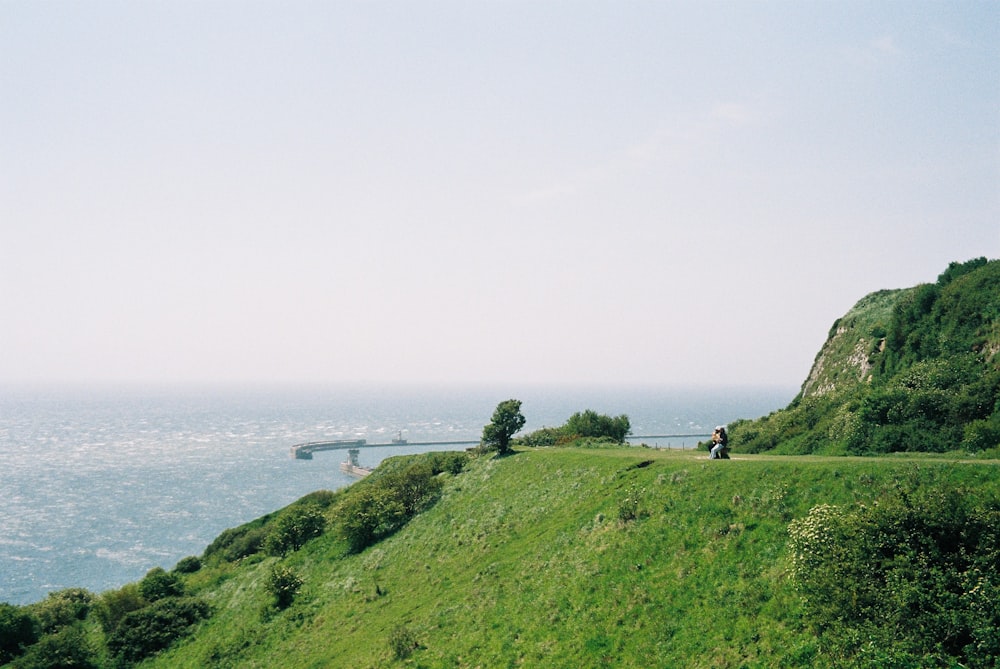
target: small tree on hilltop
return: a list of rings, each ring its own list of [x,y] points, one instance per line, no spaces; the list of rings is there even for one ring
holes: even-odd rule
[[[526,421],[520,410],[521,400],[511,399],[499,403],[493,414],[491,423],[485,426],[482,435],[482,445],[487,450],[495,450],[502,455],[510,452],[510,441],[514,434],[523,427]]]

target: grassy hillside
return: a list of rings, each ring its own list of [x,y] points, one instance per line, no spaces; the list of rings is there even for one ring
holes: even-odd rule
[[[483,456],[470,461],[462,474],[441,473],[437,501],[389,536],[359,552],[352,552],[342,533],[330,530],[281,556],[259,551],[233,561],[211,551],[196,572],[190,566],[170,574],[180,585],[177,601],[197,600],[211,612],[169,649],[139,664],[143,667],[554,667],[775,667],[888,666],[885,654],[864,665],[864,644],[827,629],[802,587],[816,584],[793,581],[789,527],[823,503],[850,511],[910,491],[975,491],[976,504],[991,504],[989,522],[1000,520],[1000,463],[921,459],[786,458],[751,455],[729,461],[708,461],[703,454],[624,447],[611,449],[531,449],[503,458]],[[63,629],[83,630],[64,643],[89,643],[91,666],[122,666],[106,651],[96,603],[90,616]],[[277,567],[299,577],[302,586],[284,609],[276,606],[269,580]],[[354,485],[341,493],[312,496],[323,501],[330,529]],[[286,510],[230,534],[275,526]],[[905,657],[932,657],[925,648],[902,644]],[[979,622],[1000,623],[1000,610],[976,615]],[[992,581],[978,587],[992,596],[1000,592]],[[413,459],[394,459],[387,469],[398,468]],[[128,587],[101,597],[102,602],[128,591]]]
[[[798,454],[880,454],[904,451],[984,453],[995,456],[1000,445],[1000,310],[1000,261],[981,258],[964,263],[953,263],[934,282],[906,289],[879,291],[865,297],[834,324],[798,396],[787,408],[760,419],[736,422],[730,426],[730,445],[735,451]]]

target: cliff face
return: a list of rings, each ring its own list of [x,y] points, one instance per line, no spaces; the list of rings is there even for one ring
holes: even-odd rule
[[[900,290],[882,290],[866,296],[833,325],[797,397],[789,407],[760,420],[734,423],[731,430],[733,446],[753,452],[777,449],[788,453],[879,453],[902,451],[990,450],[1000,446],[1000,261],[981,258],[964,263],[952,263],[934,282]]]
[[[876,357],[885,350],[885,338],[894,308],[908,290],[885,290],[870,294],[861,300],[846,314],[835,322],[826,341],[815,359],[809,375],[800,390],[803,397],[824,395],[839,390],[848,390],[859,384],[870,383]]]

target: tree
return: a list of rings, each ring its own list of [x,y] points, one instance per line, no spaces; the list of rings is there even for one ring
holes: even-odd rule
[[[482,444],[486,450],[495,450],[502,455],[510,451],[510,441],[514,434],[523,427],[526,421],[520,410],[521,400],[511,399],[499,403],[492,416],[492,422],[484,427],[482,435]]]

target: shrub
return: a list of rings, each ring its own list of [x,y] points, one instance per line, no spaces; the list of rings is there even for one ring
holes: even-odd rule
[[[443,486],[442,481],[436,477],[430,464],[417,462],[402,472],[391,474],[378,481],[379,486],[393,491],[395,497],[403,506],[403,512],[408,517],[415,515],[436,498]]]
[[[1000,447],[1000,412],[988,421],[984,419],[973,421],[965,426],[962,448],[970,452],[982,452]]]
[[[389,646],[392,651],[394,659],[399,660],[403,660],[409,657],[419,646],[414,633],[407,627],[401,625],[394,628],[389,637]]]
[[[329,507],[338,497],[340,493],[328,490],[318,490],[307,494],[298,500],[295,504],[311,504],[323,509]]]
[[[194,573],[200,570],[202,566],[201,560],[196,556],[189,556],[181,559],[175,566],[174,571],[178,573],[187,574]]]
[[[262,548],[268,533],[266,524],[273,516],[268,515],[238,527],[224,530],[206,549],[203,555],[204,560],[217,555],[225,561],[234,562],[259,552]]]
[[[385,462],[369,477],[348,490],[334,509],[335,533],[346,541],[351,552],[360,552],[377,541],[397,531],[411,518],[436,501],[443,487],[443,482],[437,475],[443,472],[459,473],[469,457],[464,453],[437,453],[423,456],[394,458]]]
[[[149,606],[126,614],[107,639],[107,646],[110,653],[124,662],[137,662],[168,647],[176,640],[186,635],[194,624],[209,615],[209,606],[197,598],[168,598],[160,600]]]
[[[639,515],[639,501],[640,495],[644,492],[634,487],[631,487],[624,498],[619,502],[618,511],[618,519],[620,523],[627,523],[636,520]]]
[[[26,608],[20,607],[4,602],[0,602],[0,664],[5,664],[22,653],[24,648],[36,642],[38,638],[35,618],[30,614]]]
[[[1000,556],[1000,506],[995,500],[978,502],[966,493],[926,485],[926,481],[914,480],[880,499],[876,505],[849,510],[823,505],[814,507],[806,518],[790,523],[791,575],[803,598],[806,620],[821,634],[826,644],[844,656],[860,660],[877,649],[892,649],[896,661],[905,660],[919,666],[950,666],[954,663],[989,669],[1000,652],[1000,604],[1000,583],[995,567]]]
[[[338,519],[337,533],[346,540],[351,552],[359,552],[381,538],[397,530],[407,519],[404,505],[396,498],[392,489],[371,485],[360,488],[345,498],[335,511]]]
[[[612,444],[616,445],[624,443],[631,428],[628,415],[613,417],[588,410],[574,413],[563,426],[556,428],[544,427],[518,439],[517,443],[524,446],[537,447],[569,445],[592,447]]]
[[[546,447],[560,445],[571,440],[571,437],[566,434],[563,428],[557,428],[545,427],[532,432],[518,439],[517,444],[529,447]]]
[[[151,603],[169,597],[178,597],[184,595],[184,586],[176,574],[166,572],[162,567],[155,567],[149,571],[139,584],[139,593],[146,602]]]
[[[582,437],[599,438],[608,438],[618,443],[624,443],[626,437],[630,430],[630,422],[627,414],[616,417],[599,414],[589,409],[581,413],[577,412],[571,416],[564,427],[565,433],[578,435]]]
[[[45,599],[31,607],[43,633],[47,634],[52,633],[60,628],[86,618],[94,601],[94,595],[85,589],[79,588],[72,588],[50,593]]]
[[[274,603],[277,608],[282,610],[290,606],[303,585],[303,580],[291,569],[282,565],[275,565],[269,572],[266,583],[267,589],[274,599]]]
[[[468,460],[468,454],[464,452],[456,451],[450,452],[435,452],[427,454],[432,470],[435,475],[439,473],[448,473],[453,475],[457,475],[462,472]]]
[[[283,556],[302,547],[309,540],[321,535],[325,528],[325,518],[318,505],[310,504],[296,504],[289,507],[280,514],[269,530],[264,543],[265,547],[270,554]]]
[[[48,634],[27,650],[23,657],[19,658],[15,666],[19,669],[91,669],[96,666],[91,649],[81,625],[70,625],[53,634]]]
[[[102,594],[94,609],[96,615],[106,635],[113,633],[122,619],[128,614],[144,607],[147,603],[140,593],[138,584],[131,583],[117,590],[108,591]]]

